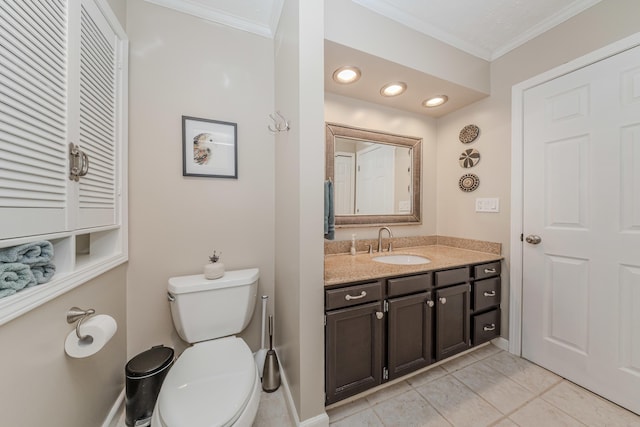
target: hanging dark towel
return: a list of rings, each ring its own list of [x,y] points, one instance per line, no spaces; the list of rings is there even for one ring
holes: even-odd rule
[[[335,228],[335,224],[334,205],[333,198],[334,200],[333,184],[331,180],[326,180],[324,184],[324,238],[330,240],[334,240]]]

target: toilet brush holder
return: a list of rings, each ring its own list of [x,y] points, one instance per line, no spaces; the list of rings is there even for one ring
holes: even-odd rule
[[[276,353],[273,347],[273,316],[269,316],[269,335],[270,347],[266,355],[263,371],[262,386],[263,390],[270,393],[276,391],[279,387],[281,382],[280,378],[279,365]]]

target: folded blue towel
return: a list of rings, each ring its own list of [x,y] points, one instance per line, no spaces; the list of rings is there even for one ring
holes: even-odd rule
[[[54,264],[50,263],[39,263],[30,265],[31,271],[37,283],[38,284],[42,284],[48,282],[52,278],[55,273],[56,268]]]
[[[21,263],[26,264],[45,263],[51,261],[53,254],[53,245],[48,241],[38,241],[17,246],[0,249],[0,262],[5,263]]]
[[[3,296],[7,296],[26,287],[37,284],[36,280],[28,265],[19,263],[4,263],[0,265],[0,291],[9,290],[13,290],[14,292],[5,293]]]

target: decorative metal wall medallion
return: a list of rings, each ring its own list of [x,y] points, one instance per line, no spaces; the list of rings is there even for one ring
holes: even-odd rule
[[[479,133],[479,128],[475,125],[471,124],[466,126],[460,131],[459,138],[460,142],[465,143],[471,143],[477,138]]]
[[[459,186],[462,191],[468,192],[472,192],[478,188],[480,182],[478,176],[474,174],[465,174],[460,178],[459,182]]]
[[[476,165],[480,160],[480,153],[475,149],[468,149],[461,153],[459,158],[459,162],[461,167],[466,168],[470,168]]]

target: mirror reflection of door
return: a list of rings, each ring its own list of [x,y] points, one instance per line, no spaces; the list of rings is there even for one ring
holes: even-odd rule
[[[356,182],[356,192],[357,196],[356,209],[356,213],[375,214],[388,214],[393,213],[394,189],[394,171],[395,167],[394,156],[395,147],[387,145],[376,144],[372,144],[361,150],[356,154],[357,173]]]
[[[355,154],[347,152],[338,152],[335,154],[334,167],[334,208],[336,215],[347,215],[355,213]]]

